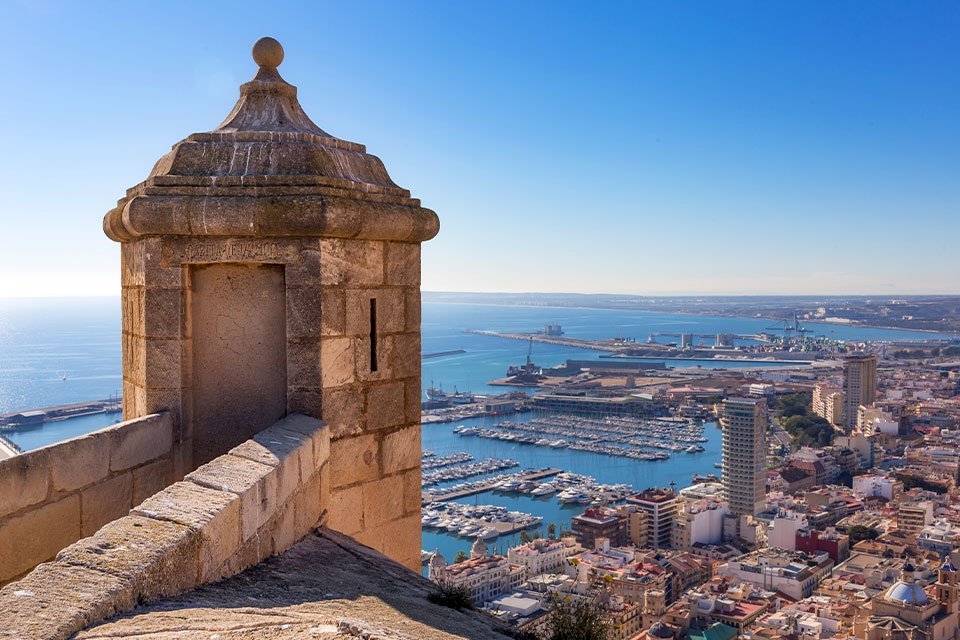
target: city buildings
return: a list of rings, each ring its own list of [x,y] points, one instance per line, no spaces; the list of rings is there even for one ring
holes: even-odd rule
[[[609,508],[595,508],[589,509],[572,519],[572,529],[578,542],[585,548],[593,548],[598,538],[606,538],[612,546],[621,546],[628,543],[627,526],[626,517],[620,514],[617,510]]]
[[[850,428],[857,423],[859,407],[872,404],[876,400],[877,384],[877,357],[870,355],[859,353],[845,357],[843,368],[844,418],[846,425]]]
[[[767,424],[762,401],[748,398],[727,398],[723,403],[721,411],[723,460],[722,465],[722,479],[731,514],[736,516],[755,515],[764,509],[765,482],[766,430]]]
[[[656,549],[667,548],[671,546],[672,531],[678,508],[678,500],[677,495],[672,489],[650,488],[627,498],[627,504],[636,506],[639,514],[645,521],[645,538],[639,541],[642,548]]]
[[[438,552],[431,555],[428,565],[428,577],[437,582],[453,587],[464,587],[469,590],[471,599],[476,606],[482,604],[520,587],[526,579],[526,567],[512,563],[508,558],[497,555],[488,555],[486,546],[479,538],[471,548],[470,558],[462,562],[448,565],[445,558]]]

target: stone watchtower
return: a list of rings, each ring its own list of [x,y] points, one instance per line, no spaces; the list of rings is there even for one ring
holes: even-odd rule
[[[437,216],[392,182],[381,161],[361,145],[333,137],[314,124],[298,104],[296,89],[276,72],[285,54],[278,41],[263,37],[252,50],[260,71],[240,88],[240,99],[222,124],[212,132],[189,135],[158,161],[147,180],[133,187],[104,218],[104,233],[122,245],[123,419],[169,410],[177,423],[179,476],[229,450],[291,412],[323,419],[332,431],[329,525],[415,569],[420,565],[420,242],[433,238],[440,228]]]

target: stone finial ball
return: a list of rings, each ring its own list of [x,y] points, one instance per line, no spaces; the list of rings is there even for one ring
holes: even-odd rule
[[[284,51],[282,45],[275,39],[271,37],[262,37],[253,45],[252,54],[254,60],[260,67],[275,68],[279,66],[282,62],[284,57]]]

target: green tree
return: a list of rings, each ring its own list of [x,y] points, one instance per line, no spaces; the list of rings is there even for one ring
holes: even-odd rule
[[[459,563],[464,561],[469,558],[468,554],[463,550],[459,550],[456,555],[454,559],[454,563]]]
[[[597,601],[586,599],[572,599],[558,596],[553,599],[548,616],[546,640],[608,640],[610,627],[602,607]]]
[[[863,540],[871,540],[876,539],[879,535],[877,531],[869,527],[861,525],[855,525],[847,528],[847,533],[851,546]]]
[[[554,523],[550,523],[547,528],[547,534],[548,538],[552,539],[556,538],[557,527]]]

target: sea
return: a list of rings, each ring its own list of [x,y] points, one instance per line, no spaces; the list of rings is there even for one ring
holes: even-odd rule
[[[566,336],[580,338],[630,337],[642,344],[651,333],[758,334],[774,324],[768,319],[701,316],[618,310],[484,305],[460,303],[424,303],[422,316],[423,354],[462,350],[460,354],[424,359],[422,367],[423,385],[443,388],[446,392],[503,393],[507,388],[487,385],[488,381],[503,377],[508,366],[525,362],[529,345],[522,341],[465,333],[466,329],[529,333],[543,328],[546,323],[560,323]],[[120,303],[118,298],[68,298],[60,299],[0,299],[0,414],[118,396],[121,388],[120,351]],[[490,417],[423,426],[423,448],[442,455],[465,451],[479,459],[492,457],[516,459],[521,468],[555,467],[592,476],[602,483],[628,483],[639,489],[655,486],[688,485],[694,473],[716,473],[715,464],[720,460],[720,432],[712,422],[705,425],[704,452],[673,454],[669,461],[647,462],[578,451],[512,443],[457,435],[452,430],[459,425],[492,424]],[[25,451],[94,431],[119,421],[119,414],[101,414],[50,423],[28,430],[3,433]],[[562,531],[583,506],[561,506],[555,499],[483,493],[462,499],[462,503],[499,505],[543,517],[542,529],[553,523]],[[913,340],[955,337],[950,335],[827,324],[806,323],[815,334],[839,340]],[[531,357],[539,366],[550,367],[569,359],[596,359],[600,352],[534,342]],[[473,541],[425,530],[422,547],[427,551],[439,550],[450,560],[461,550],[467,551]],[[716,368],[779,366],[773,363],[701,360],[663,360],[667,366]],[[502,550],[517,543],[518,534],[487,542],[489,547]],[[527,421],[532,414],[516,414],[510,420]]]

